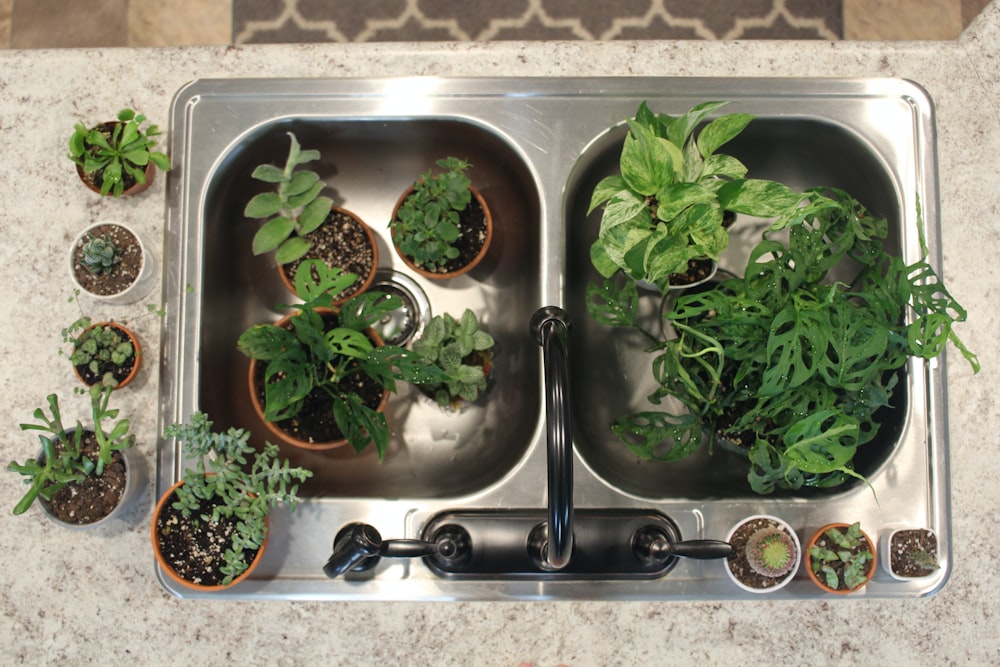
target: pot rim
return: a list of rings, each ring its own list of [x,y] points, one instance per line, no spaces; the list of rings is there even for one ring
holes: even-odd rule
[[[146,243],[133,226],[120,221],[111,220],[96,222],[88,225],[76,235],[69,248],[68,267],[70,279],[75,287],[88,297],[97,301],[112,304],[128,304],[136,302],[146,296],[152,288],[155,281],[153,278],[156,262],[155,258],[149,251]],[[74,265],[76,252],[86,236],[95,229],[104,226],[116,226],[127,230],[136,240],[139,246],[142,263],[137,277],[123,290],[115,294],[103,295],[92,292],[86,289],[76,278]]]
[[[832,522],[824,525],[814,532],[809,540],[803,553],[806,572],[811,580],[820,588],[826,592],[841,595],[851,594],[862,590],[871,580],[874,575],[878,562],[878,555],[875,543],[865,530],[861,530],[862,535],[868,545],[873,557],[871,562],[866,572],[866,580],[856,588],[848,589],[832,589],[820,580],[812,570],[810,562],[809,550],[827,529],[834,528],[848,528],[853,524],[842,522]]]
[[[769,520],[777,524],[779,528],[783,530],[791,536],[796,549],[795,562],[791,571],[782,577],[776,585],[766,588],[756,588],[749,586],[738,580],[729,567],[729,559],[724,559],[724,568],[731,581],[745,591],[756,594],[767,594],[778,590],[789,584],[795,577],[801,565],[803,552],[800,541],[796,532],[788,522],[774,515],[766,514],[754,514],[741,519],[732,526],[725,537],[725,541],[729,542],[738,528],[751,521],[761,519]]]
[[[134,362],[131,370],[128,375],[113,388],[113,391],[120,389],[132,382],[138,374],[140,369],[143,357],[142,347],[136,334],[128,327],[121,323],[110,320],[93,323],[84,330],[85,332],[99,326],[111,326],[125,334],[129,339],[133,346],[134,354]],[[76,366],[73,366],[74,372],[79,380],[86,386],[93,386],[86,383],[82,375]]]

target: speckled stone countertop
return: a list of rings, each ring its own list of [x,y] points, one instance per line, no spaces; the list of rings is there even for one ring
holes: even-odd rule
[[[299,664],[534,665],[690,664],[700,658],[710,664],[804,664],[997,664],[1000,660],[1000,617],[995,586],[1000,586],[992,529],[999,523],[997,363],[999,351],[997,234],[1000,230],[1000,187],[996,183],[1000,145],[1000,2],[993,2],[959,41],[943,43],[711,42],[292,45],[212,48],[0,51],[0,283],[8,287],[0,308],[2,450],[7,460],[33,455],[38,442],[17,428],[52,390],[64,397],[69,418],[84,417],[65,359],[58,357],[60,328],[77,317],[64,260],[72,237],[89,222],[118,219],[130,222],[159,250],[164,219],[164,178],[139,198],[108,202],[83,189],[63,153],[74,120],[102,121],[123,106],[137,107],[165,128],[172,96],[185,82],[201,77],[294,76],[564,76],[568,75],[904,77],[923,84],[936,102],[944,273],[952,292],[972,313],[959,332],[985,365],[978,377],[953,353],[948,370],[954,558],[953,577],[941,592],[929,599],[659,603],[361,603],[180,601],[163,592],[154,576],[147,526],[153,503],[152,488],[124,520],[90,533],[68,532],[44,520],[37,508],[20,518],[0,511],[0,588],[4,620],[0,629],[0,664],[32,664]],[[116,308],[112,316],[131,320],[150,353],[136,388],[123,392],[118,405],[131,416],[152,473],[156,435],[158,321],[139,306]],[[15,474],[0,475],[1,505],[12,508],[22,490]]]

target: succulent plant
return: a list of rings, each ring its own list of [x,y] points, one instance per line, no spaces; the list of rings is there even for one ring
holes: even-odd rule
[[[784,531],[779,528],[771,527],[766,527],[758,530],[751,535],[746,546],[746,554],[747,560],[753,570],[763,576],[777,578],[785,575],[792,570],[796,562],[797,556],[795,545],[791,537]]]
[[[95,274],[99,273],[110,274],[114,268],[121,260],[121,248],[114,244],[109,235],[106,234],[100,237],[88,235],[82,247],[83,259],[83,265],[89,272]]]

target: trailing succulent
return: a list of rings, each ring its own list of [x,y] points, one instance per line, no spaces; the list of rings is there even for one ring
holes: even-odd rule
[[[288,460],[278,460],[279,446],[267,442],[261,452],[249,443],[250,432],[230,427],[226,432],[212,432],[212,423],[204,413],[195,412],[188,423],[174,423],[164,430],[164,438],[177,438],[186,457],[196,460],[195,468],[186,468],[183,475],[184,483],[175,490],[173,507],[185,517],[193,516],[200,522],[217,523],[224,518],[236,521],[236,529],[224,554],[225,563],[219,570],[226,576],[222,583],[227,584],[248,569],[247,554],[255,552],[261,547],[267,535],[266,517],[280,504],[287,504],[293,510],[297,501],[298,482],[305,482],[313,473],[302,468],[290,468]],[[203,506],[214,505],[211,514],[205,513]]]
[[[138,184],[144,184],[146,180],[145,172],[150,161],[165,172],[170,170],[170,162],[166,155],[153,149],[157,142],[153,137],[162,134],[156,125],[149,125],[143,130],[142,125],[146,120],[145,116],[127,108],[118,113],[118,122],[106,124],[89,129],[79,122],[74,127],[74,132],[69,141],[69,158],[83,169],[84,174],[99,176],[100,194],[118,196],[124,193],[126,174]]]
[[[470,180],[464,173],[472,165],[456,157],[447,157],[436,161],[437,166],[445,170],[435,175],[431,169],[413,184],[414,192],[407,197],[390,223],[394,241],[404,255],[411,258],[415,265],[431,272],[440,271],[448,261],[459,257],[459,250],[452,245],[461,235],[459,214],[467,208],[471,201]]]
[[[744,277],[725,280],[712,289],[681,295],[665,316],[677,336],[663,342],[636,324],[636,289],[631,281],[590,286],[587,305],[593,317],[609,325],[635,327],[652,341],[652,373],[659,386],[649,399],[654,405],[671,396],[684,408],[679,412],[645,411],[617,418],[611,429],[638,457],[674,461],[689,455],[701,446],[703,432],[711,443],[721,437],[746,449],[750,466],[748,480],[755,493],[768,494],[777,488],[830,487],[861,476],[851,466],[856,452],[878,435],[881,410],[890,405],[900,369],[909,357],[934,358],[951,342],[978,372],[979,363],[951,328],[966,318],[966,311],[952,298],[925,258],[909,265],[885,251],[886,219],[873,217],[845,191],[806,191],[804,204],[777,221],[771,229],[787,228],[788,241],[780,241],[768,231],[751,253]],[[860,267],[850,284],[830,281],[829,272],[848,258]]]
[[[267,183],[276,185],[276,191],[258,193],[247,204],[244,211],[246,217],[255,219],[270,218],[254,235],[252,246],[254,256],[274,251],[276,260],[280,265],[296,261],[305,255],[311,247],[311,242],[304,237],[319,228],[330,213],[333,203],[332,198],[319,196],[325,186],[316,172],[297,168],[301,165],[321,158],[318,150],[302,150],[294,134],[289,132],[290,147],[284,168],[268,164],[259,165],[252,173],[252,178]]]
[[[490,335],[479,328],[479,322],[472,310],[466,309],[458,321],[448,313],[434,317],[429,321],[420,338],[413,343],[413,350],[438,366],[450,379],[444,382],[426,385],[425,389],[434,397],[437,403],[443,406],[453,405],[456,400],[475,401],[481,391],[486,389],[490,358],[489,351],[493,349],[494,341]]]
[[[135,436],[129,434],[130,420],[122,419],[111,425],[110,430],[105,429],[104,422],[116,419],[120,411],[108,407],[112,391],[110,387],[95,386],[90,389],[91,410],[94,427],[93,432],[98,444],[98,455],[96,461],[83,453],[82,446],[85,431],[79,421],[72,432],[68,431],[63,424],[57,394],[50,394],[47,399],[51,417],[47,416],[42,408],[37,408],[33,414],[37,424],[21,423],[20,429],[40,431],[49,435],[39,435],[43,453],[38,459],[28,459],[24,464],[10,463],[6,469],[26,477],[25,482],[31,486],[12,511],[16,515],[24,513],[40,495],[48,502],[60,490],[68,484],[81,482],[88,476],[102,476],[107,465],[111,464],[113,452],[134,446]]]
[[[874,555],[868,547],[858,522],[845,529],[834,527],[827,529],[815,545],[809,548],[812,572],[830,588],[836,590],[853,590],[863,585],[866,581]]]
[[[265,399],[264,418],[269,421],[279,421],[298,415],[305,399],[314,390],[327,392],[333,398],[333,415],[340,431],[358,454],[373,441],[381,462],[388,444],[389,432],[384,414],[366,405],[359,395],[343,388],[344,380],[356,374],[364,374],[389,391],[395,391],[396,380],[418,383],[444,382],[451,378],[421,355],[394,345],[375,345],[364,332],[373,324],[403,304],[398,297],[377,292],[366,292],[355,296],[342,305],[336,315],[337,324],[330,327],[322,313],[333,308],[333,297],[355,282],[355,274],[345,274],[316,260],[305,260],[295,276],[296,293],[306,301],[293,306],[299,311],[292,319],[290,329],[271,324],[253,325],[238,338],[238,349],[249,357],[265,363]]]
[[[605,279],[620,271],[634,279],[654,283],[662,290],[667,290],[671,275],[685,273],[691,260],[717,259],[730,239],[723,223],[725,211],[769,219],[796,205],[802,197],[778,182],[746,178],[747,168],[737,158],[717,152],[722,146],[740,134],[753,117],[745,113],[721,115],[696,132],[700,122],[727,102],[706,102],[677,117],[652,113],[643,101],[634,118],[627,120],[629,130],[622,148],[619,173],[603,178],[595,187],[587,214],[603,206],[599,234],[590,251],[591,262]]]

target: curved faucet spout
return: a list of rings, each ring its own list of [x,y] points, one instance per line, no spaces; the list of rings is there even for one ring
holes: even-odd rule
[[[548,518],[546,538],[541,548],[541,562],[546,569],[559,570],[568,565],[573,549],[573,459],[572,436],[569,396],[568,351],[567,343],[570,321],[566,311],[550,305],[536,311],[531,320],[530,328],[543,353],[547,432]]]

